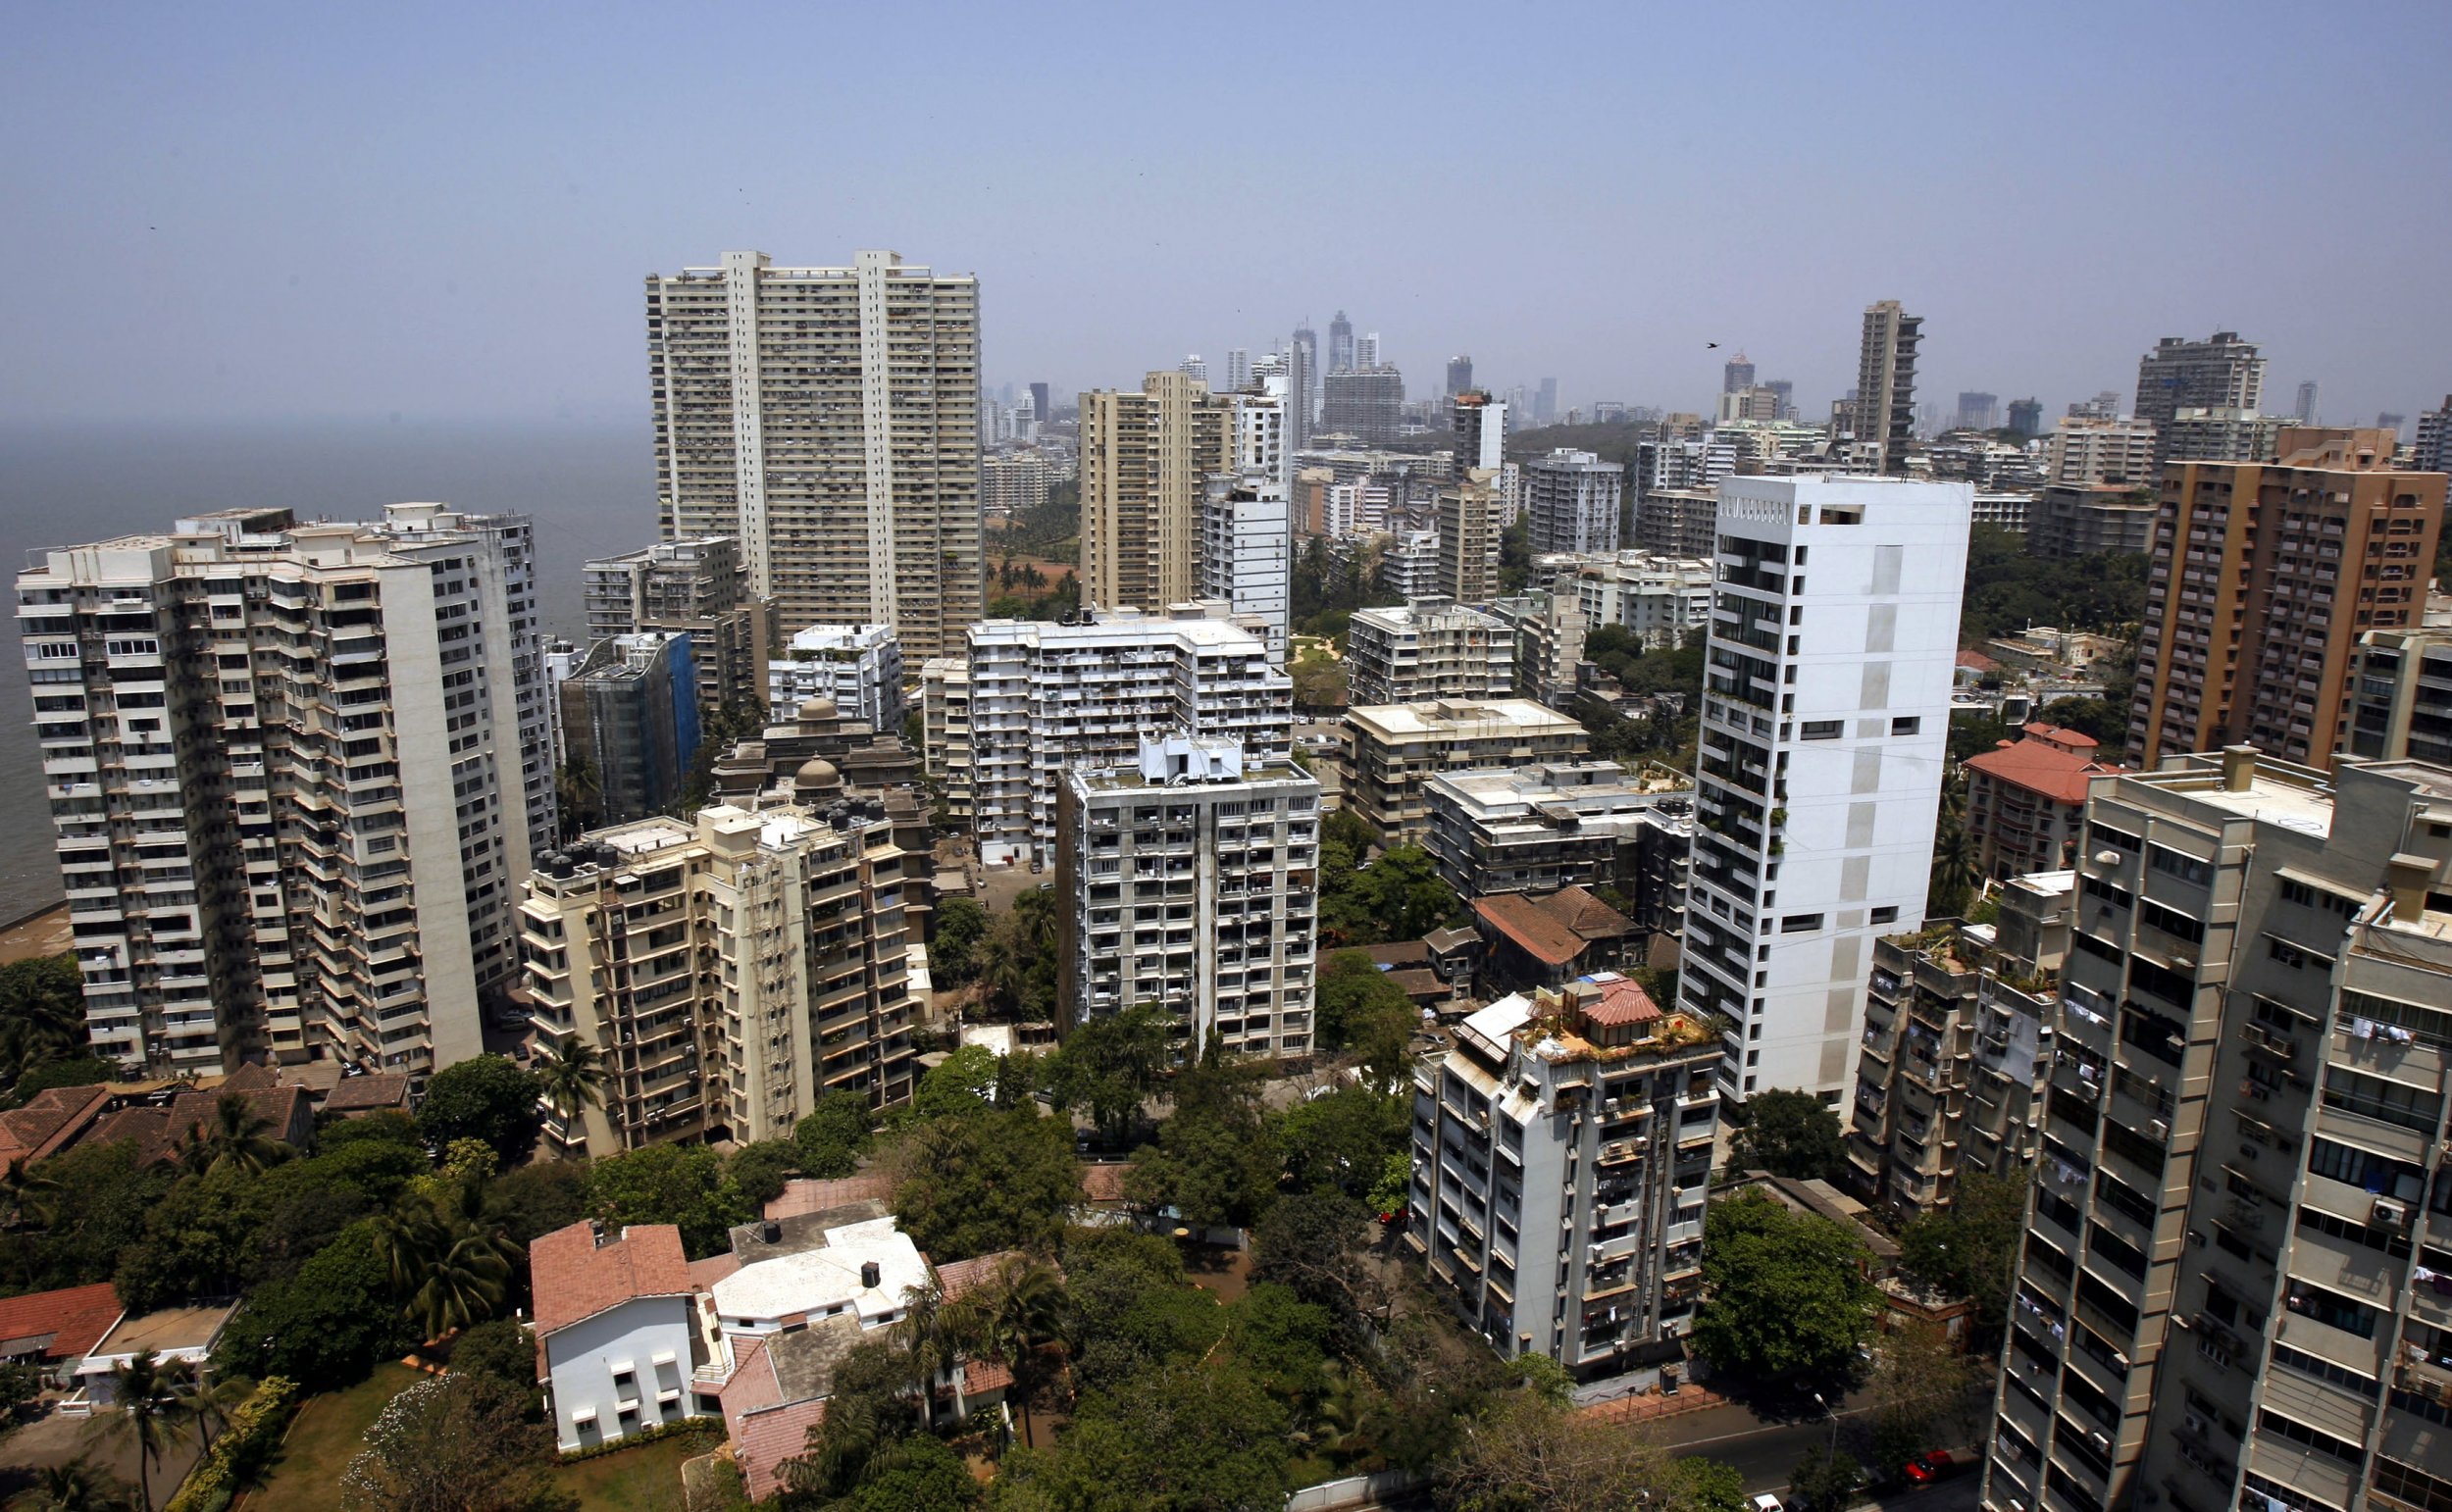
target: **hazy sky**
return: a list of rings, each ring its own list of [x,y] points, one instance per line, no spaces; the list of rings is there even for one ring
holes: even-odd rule
[[[2270,410],[2314,377],[2333,421],[2430,407],[2452,388],[2451,4],[1786,5],[1101,5],[1042,3],[641,6],[14,5],[0,60],[0,414],[22,418],[274,419],[300,415],[631,419],[646,412],[640,277],[752,246],[785,263],[839,265],[866,246],[981,277],[988,380],[1111,386],[1197,349],[1214,362],[1344,307],[1426,393],[1449,353],[1468,350],[1491,387],[1558,376],[1563,398],[1702,408],[1739,347],[1813,413],[1851,382],[1860,310],[1891,296],[1926,318],[1921,397],[1949,404],[1962,387],[2066,402],[2132,379],[2155,337],[2234,328],[2266,347]]]

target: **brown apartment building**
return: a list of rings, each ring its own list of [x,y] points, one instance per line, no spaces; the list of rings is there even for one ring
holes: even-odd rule
[[[2276,463],[2176,462],[2165,471],[2129,731],[2129,754],[2149,771],[2168,756],[2246,743],[2284,760],[2327,768],[2343,741],[2351,695],[2349,669],[2362,634],[2419,624],[2447,496],[2445,475],[2395,470],[2390,430],[2295,428],[2282,430]]]

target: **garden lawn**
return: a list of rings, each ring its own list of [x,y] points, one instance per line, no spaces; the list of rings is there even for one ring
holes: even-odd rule
[[[244,1512],[329,1512],[340,1502],[340,1480],[351,1458],[362,1448],[362,1436],[390,1398],[420,1379],[420,1373],[393,1362],[378,1366],[368,1380],[345,1389],[310,1397],[300,1407],[287,1436],[261,1484],[243,1499]]]
[[[556,1467],[552,1477],[555,1487],[578,1494],[583,1512],[663,1512],[680,1504],[682,1462],[709,1451],[721,1438],[713,1435],[669,1436],[644,1445]]]

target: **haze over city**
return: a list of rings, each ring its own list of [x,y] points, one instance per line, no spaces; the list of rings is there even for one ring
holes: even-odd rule
[[[1432,4],[1261,10],[1212,22],[1145,7],[770,8],[690,19],[667,8],[23,8],[0,71],[0,119],[19,147],[0,171],[17,232],[1,251],[0,330],[16,359],[0,378],[0,410],[20,419],[638,418],[647,401],[638,343],[639,278],[747,247],[820,266],[871,246],[981,277],[986,378],[1095,387],[1349,313],[1424,393],[1450,352],[1471,351],[1486,383],[1559,378],[1561,399],[1707,408],[1724,357],[1742,348],[1814,411],[1853,381],[1857,309],[1895,296],[1927,319],[1926,390],[2038,394],[2048,409],[2126,382],[2160,335],[2236,328],[2265,346],[2276,390],[2319,379],[2329,419],[2415,412],[2443,382],[2434,363],[2452,309],[2440,267],[2452,211],[2432,192],[2452,143],[2438,89],[2452,13],[2442,6],[1770,6],[1738,20],[1707,8],[1570,6],[1513,15]]]

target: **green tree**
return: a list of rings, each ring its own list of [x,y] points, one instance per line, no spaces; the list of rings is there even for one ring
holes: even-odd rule
[[[10,1092],[17,1101],[29,1100],[42,1091],[57,1088],[97,1085],[117,1081],[121,1069],[113,1063],[86,1056],[41,1061],[17,1078]]]
[[[978,1505],[982,1491],[962,1458],[938,1438],[923,1435],[901,1439],[876,1454],[865,1468],[865,1476],[847,1496],[834,1503],[839,1512],[953,1512]]]
[[[522,1393],[534,1392],[537,1360],[535,1341],[518,1319],[498,1318],[482,1322],[468,1329],[452,1342],[449,1360],[451,1370],[493,1379]]]
[[[1323,840],[1319,916],[1322,934],[1342,944],[1357,945],[1414,938],[1461,919],[1464,911],[1452,889],[1438,877],[1435,863],[1420,846],[1401,845],[1387,850],[1366,864],[1359,864],[1339,842]]]
[[[454,1139],[466,1137],[483,1139],[493,1148],[506,1168],[524,1161],[533,1150],[540,1128],[540,1089],[536,1078],[503,1056],[487,1054],[453,1063],[431,1078],[416,1116],[420,1133],[433,1148],[445,1148]]]
[[[1614,1423],[1586,1416],[1539,1391],[1505,1392],[1461,1434],[1434,1479],[1439,1504],[1452,1512],[1626,1512],[1645,1506],[1674,1507],[1683,1478],[1665,1452]]]
[[[9,1159],[4,1172],[0,1172],[0,1228],[14,1229],[26,1225],[41,1226],[48,1221],[52,1198],[61,1189],[56,1179],[30,1165],[24,1156]]]
[[[512,1242],[522,1249],[543,1235],[588,1217],[587,1167],[575,1162],[543,1161],[506,1171],[487,1184],[485,1195],[487,1213]]]
[[[1837,1223],[1817,1215],[1794,1213],[1758,1190],[1711,1203],[1707,1214],[1703,1259],[1707,1300],[1697,1316],[1692,1335],[1692,1350],[1718,1370],[1799,1389],[1815,1381],[1835,1381],[1855,1364],[1857,1348],[1870,1331],[1879,1294],[1865,1275],[1868,1257],[1860,1242]]]
[[[1297,657],[1289,668],[1297,707],[1307,715],[1331,714],[1347,705],[1349,684],[1348,676],[1342,663],[1323,649],[1312,647]]]
[[[1249,1226],[1273,1198],[1284,1166],[1278,1136],[1260,1104],[1255,1068],[1227,1062],[1213,1039],[1199,1065],[1187,1069],[1177,1078],[1175,1110],[1159,1127],[1157,1143],[1138,1151],[1127,1179],[1127,1195],[1144,1206],[1174,1209],[1190,1226]]]
[[[1732,1132],[1729,1166],[1736,1171],[1763,1170],[1777,1176],[1801,1180],[1833,1180],[1843,1173],[1845,1158],[1844,1137],[1837,1115],[1815,1095],[1801,1090],[1773,1088],[1749,1096],[1745,1108],[1747,1122]]]
[[[1410,1136],[1410,1101],[1361,1084],[1349,1084],[1297,1104],[1282,1117],[1281,1128],[1288,1182],[1299,1190],[1334,1190],[1356,1200],[1368,1195],[1380,1182],[1389,1156],[1407,1150]]]
[[[1042,1248],[1052,1242],[1073,1205],[1081,1200],[1079,1169],[1068,1120],[1040,1116],[1033,1106],[920,1124],[907,1134],[901,1167],[907,1172],[896,1187],[893,1205],[904,1232],[939,1263],[1008,1249]]]
[[[1034,1441],[1027,1408],[1044,1378],[1047,1351],[1060,1343],[1065,1302],[1062,1281],[1045,1261],[1015,1256],[1003,1262],[993,1276],[959,1299],[955,1330],[979,1355],[1004,1366],[1015,1378],[1012,1399],[1022,1408],[1025,1443]]]
[[[1901,1266],[1912,1279],[1974,1301],[1979,1332],[1995,1338],[2006,1322],[2006,1311],[2023,1231],[2028,1179],[2025,1173],[2010,1177],[1969,1170],[1961,1175],[1950,1206],[1921,1214],[1901,1233]]]
[[[169,1174],[146,1166],[134,1140],[84,1144],[32,1165],[28,1175],[52,1184],[43,1198],[47,1219],[43,1233],[26,1245],[24,1263],[28,1290],[65,1287],[111,1279],[123,1251],[143,1237],[150,1214],[172,1183]]]
[[[251,1175],[290,1155],[289,1147],[271,1135],[273,1119],[256,1114],[249,1098],[242,1092],[225,1091],[217,1098],[213,1115],[203,1127],[202,1138],[209,1155],[209,1170],[234,1169]]]
[[[797,1148],[792,1140],[776,1139],[743,1145],[732,1155],[726,1167],[728,1176],[751,1209],[753,1218],[770,1201],[781,1195],[792,1173],[797,1169]]]
[[[1975,1367],[1940,1326],[1917,1322],[1886,1335],[1880,1343],[1868,1386],[1873,1401],[1873,1465],[1893,1471],[1937,1441],[1956,1444],[1975,1436],[1970,1393],[1978,1382]]]
[[[1252,1232],[1252,1280],[1280,1285],[1301,1300],[1320,1306],[1328,1316],[1350,1330],[1384,1307],[1388,1298],[1365,1255],[1368,1213],[1350,1196],[1333,1190],[1282,1197],[1270,1205]]]
[[[341,1479],[340,1506],[347,1512],[537,1512],[553,1504],[548,1470],[549,1435],[541,1425],[525,1422],[517,1395],[489,1377],[457,1372],[419,1381],[389,1399],[364,1436],[365,1447],[351,1459]]]
[[[1031,1470],[1048,1507],[1075,1512],[1278,1512],[1290,1490],[1287,1412],[1245,1372],[1226,1361],[1174,1365],[1144,1374],[1127,1390],[1095,1392],[1082,1402],[1061,1448]]]
[[[938,983],[949,987],[963,986],[978,978],[981,968],[979,953],[988,936],[992,919],[986,908],[973,898],[955,895],[939,901],[933,937],[929,946],[931,975]]]
[[[80,1456],[64,1464],[37,1468],[33,1487],[17,1505],[25,1512],[129,1512],[137,1506],[132,1493],[125,1484]]]
[[[679,1227],[686,1252],[694,1260],[725,1249],[732,1227],[753,1220],[758,1214],[725,1173],[723,1158],[705,1145],[659,1144],[591,1161],[586,1177],[590,1215],[610,1227],[634,1224],[670,1224]]]
[[[1046,1064],[1047,1086],[1058,1109],[1084,1109],[1102,1132],[1116,1138],[1130,1135],[1145,1102],[1162,1091],[1170,1059],[1172,1016],[1150,1003],[1139,1003],[1112,1014],[1089,1018],[1077,1024]]]
[[[110,1386],[114,1412],[100,1421],[100,1432],[128,1440],[134,1450],[141,1506],[151,1508],[150,1474],[161,1465],[163,1451],[175,1437],[185,1414],[181,1379],[187,1367],[160,1361],[153,1350],[147,1347],[110,1369]]]
[[[1734,1466],[1699,1455],[1676,1459],[1673,1467],[1678,1477],[1682,1501],[1693,1512],[1750,1512],[1743,1473]]]
[[[390,1211],[374,1221],[374,1239],[405,1317],[423,1329],[422,1337],[433,1341],[454,1328],[466,1328],[493,1315],[508,1299],[517,1250],[500,1230],[485,1219],[477,1181],[447,1184],[441,1190],[405,1190]]]
[[[1325,964],[1316,990],[1317,1026],[1321,1044],[1353,1052],[1377,1086],[1392,1087],[1402,1072],[1421,1017],[1408,996],[1363,950],[1336,952]]]
[[[824,1417],[807,1431],[806,1454],[783,1461],[779,1473],[789,1491],[804,1498],[829,1499],[842,1496],[858,1486],[872,1462],[919,1430],[920,1421],[916,1403],[909,1389],[909,1370],[901,1351],[885,1339],[856,1342],[836,1366]]]
[[[605,1065],[602,1049],[572,1034],[567,1034],[549,1042],[532,1073],[540,1099],[559,1114],[566,1127],[577,1124],[587,1107],[601,1106]]]
[[[43,1066],[77,1059],[87,1047],[80,971],[73,951],[52,956],[24,959],[0,965],[0,1084],[15,1085],[21,1100],[39,1088],[21,1084],[27,1074]]]
[[[1865,1483],[1865,1473],[1855,1458],[1844,1450],[1826,1454],[1820,1446],[1810,1447],[1791,1475],[1792,1501],[1804,1512],[1843,1512],[1855,1504]]]
[[[849,1176],[872,1143],[875,1116],[866,1098],[858,1093],[833,1089],[821,1093],[794,1128],[793,1141],[801,1174],[828,1181]]]
[[[248,1294],[217,1348],[215,1367],[259,1379],[280,1374],[319,1390],[360,1379],[375,1361],[405,1348],[409,1340],[383,1260],[376,1249],[373,1221],[363,1220],[352,1225],[301,1266],[295,1277],[263,1285]]]
[[[906,1107],[894,1111],[897,1123],[923,1123],[943,1118],[971,1116],[991,1111],[995,1105],[998,1057],[985,1045],[961,1045],[921,1077]]]

